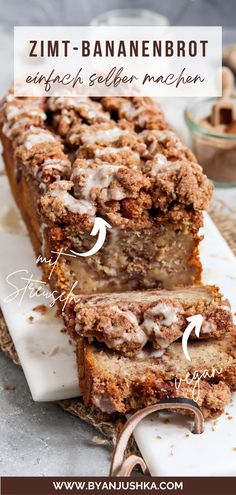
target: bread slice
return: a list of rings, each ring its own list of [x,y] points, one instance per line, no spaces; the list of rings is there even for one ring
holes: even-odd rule
[[[155,349],[164,349],[174,341],[181,337],[188,324],[186,318],[200,313],[204,317],[200,335],[200,339],[216,338],[221,337],[224,332],[232,331],[233,325],[229,302],[223,299],[218,289],[214,286],[201,287],[192,287],[173,290],[160,290],[138,291],[100,295],[82,299],[75,307],[76,316],[75,321],[75,337],[84,336],[90,340],[95,339],[105,343],[107,347],[115,350],[126,356],[137,355],[147,342],[151,342]]]
[[[77,347],[77,355],[81,389],[85,403],[97,407],[104,412],[111,413],[116,411],[122,413],[130,413],[157,402],[162,399],[171,398],[187,398],[195,400],[201,408],[205,418],[214,418],[222,413],[226,404],[230,401],[231,391],[236,390],[236,335],[232,333],[227,335],[221,340],[213,340],[205,342],[193,341],[188,346],[191,362],[187,361],[183,353],[181,343],[177,342],[173,343],[162,356],[158,358],[158,351],[142,351],[135,359],[122,356],[99,345],[90,344],[87,339],[81,339]]]

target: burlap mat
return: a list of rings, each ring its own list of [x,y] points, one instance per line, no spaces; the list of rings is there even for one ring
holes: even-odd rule
[[[224,201],[218,198],[212,200],[209,212],[211,217],[217,226],[223,236],[228,243],[232,251],[236,256],[236,210],[226,205]]]
[[[93,411],[85,406],[81,398],[62,400],[58,403],[64,410],[86,422],[93,426],[102,436],[92,438],[95,444],[106,444],[114,445],[117,437],[117,433],[122,426],[124,419],[119,415],[115,415],[111,418],[106,418],[98,411]],[[215,199],[212,203],[209,213],[236,256],[236,212],[229,207],[219,199]],[[15,364],[20,366],[20,363],[3,317],[0,310],[0,348]],[[130,450],[136,450],[135,444],[133,442],[129,447]]]

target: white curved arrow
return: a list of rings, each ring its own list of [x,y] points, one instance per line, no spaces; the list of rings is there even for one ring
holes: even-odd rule
[[[203,318],[202,315],[198,314],[199,315],[194,315],[190,317],[186,318],[186,320],[190,322],[183,334],[182,341],[182,346],[185,357],[190,361],[191,361],[191,359],[188,352],[187,347],[189,337],[194,328],[195,328],[195,334],[198,338],[199,337],[201,328],[203,322]]]
[[[80,253],[76,251],[70,250],[70,252],[78,256],[82,257],[86,257],[94,255],[94,254],[100,250],[104,243],[106,238],[106,228],[112,228],[112,226],[102,218],[100,217],[96,217],[94,223],[93,228],[90,234],[92,236],[96,236],[98,233],[98,237],[96,242],[94,246],[88,251],[84,253]]]

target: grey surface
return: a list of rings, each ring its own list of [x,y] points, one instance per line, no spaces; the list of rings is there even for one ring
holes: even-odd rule
[[[95,430],[79,420],[62,411],[58,406],[48,403],[34,403],[31,398],[29,390],[22,371],[13,364],[0,351],[0,475],[36,475],[89,475],[94,476],[108,474],[111,451],[107,448],[91,444],[92,437],[96,434]],[[123,7],[139,7],[150,8],[168,16],[171,22],[185,4],[186,0],[108,0],[104,1],[90,0],[30,0],[0,0],[0,44],[1,48],[0,55],[1,72],[0,79],[0,92],[4,93],[11,82],[13,77],[13,25],[85,25],[89,23],[91,18],[108,9]],[[234,26],[236,15],[236,0],[195,0],[178,20],[178,25],[213,25]],[[236,41],[236,30],[231,28],[223,30],[224,44],[230,44]],[[15,390],[6,390],[6,385],[13,385]]]
[[[71,476],[108,475],[111,452],[110,448],[96,445],[91,441],[96,433],[95,429],[76,418],[65,412],[58,406],[52,403],[33,403],[27,384],[22,371],[0,352],[0,476],[55,476]],[[10,386],[15,390],[6,390]]]

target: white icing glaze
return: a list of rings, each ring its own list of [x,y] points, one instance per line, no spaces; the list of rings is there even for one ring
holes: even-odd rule
[[[162,336],[160,328],[160,325],[155,322],[154,321],[152,318],[146,317],[143,322],[142,325],[142,327],[145,332],[148,336],[150,336],[154,333],[157,336]]]
[[[163,335],[161,328],[161,327],[162,326],[155,322],[154,321],[151,317],[146,317],[143,322],[141,326],[143,330],[149,338],[150,338],[154,336],[155,337],[155,341],[159,346],[161,349],[165,349],[168,345],[168,343]]]
[[[37,165],[34,169],[34,176],[40,178],[41,178],[45,170],[51,170],[51,169],[60,171],[61,172],[66,171],[64,170],[69,169],[69,165],[67,161],[65,160],[54,158],[56,159],[48,159],[43,162],[40,166],[40,170],[38,166]]]
[[[110,119],[110,115],[102,111],[99,103],[93,101],[88,97],[59,97],[57,98],[51,99],[49,105],[51,110],[55,111],[56,109],[60,109],[64,104],[68,108],[72,108],[78,111],[84,111],[87,113],[87,117],[92,120],[96,120],[96,117],[100,117],[104,119]]]
[[[17,116],[18,116],[22,114],[27,114],[32,116],[36,115],[41,117],[45,120],[46,119],[46,115],[38,105],[33,102],[29,102],[31,103],[26,103],[19,107],[19,106],[12,104],[8,105],[6,108],[6,116],[7,120],[11,120]]]
[[[7,121],[4,122],[3,127],[2,129],[4,134],[9,138],[11,138],[13,131],[20,127],[20,126],[25,124],[25,123],[29,122],[28,118],[24,117],[19,119],[12,125],[11,126],[11,122]]]
[[[111,347],[116,347],[117,345],[121,345],[126,342],[133,342],[137,343],[142,347],[146,344],[147,340],[147,337],[145,333],[140,326],[136,317],[131,311],[127,310],[122,310],[117,306],[112,306],[111,309],[125,318],[131,323],[134,328],[135,332],[123,332],[122,336],[117,338],[109,339],[109,341],[105,343]],[[114,333],[115,335],[116,329],[117,328],[113,328]]]
[[[42,164],[44,170],[51,169],[62,171],[65,170],[65,166],[64,164],[57,163],[53,164],[46,164],[48,165]]]
[[[114,127],[110,129],[98,130],[94,132],[87,132],[83,133],[81,137],[84,144],[86,144],[96,142],[114,142],[118,140],[122,135],[124,135],[129,134],[127,130],[120,129],[119,127]]]
[[[168,163],[166,157],[162,154],[160,154],[158,153],[155,158],[156,159],[155,163],[153,163],[151,171],[151,175],[157,175],[161,168],[162,170],[164,166],[165,168],[167,164]]]
[[[69,165],[67,161],[62,159],[56,158],[51,159],[49,158],[44,161],[42,165],[45,166],[52,166],[52,168],[60,164],[61,167],[68,168]]]
[[[170,326],[174,323],[178,321],[177,312],[178,312],[176,308],[166,303],[158,303],[157,305],[153,307],[148,310],[148,315],[152,315],[155,316],[160,315],[164,317],[161,322],[161,326],[162,325],[169,327]]]
[[[12,94],[8,94],[5,99],[7,102],[13,101],[15,98],[16,97]]]
[[[216,324],[214,322],[210,321],[203,321],[201,328],[201,329],[200,333],[205,334],[207,334],[215,331],[216,329]]]
[[[49,132],[39,128],[33,128],[32,126],[31,131],[26,137],[24,141],[24,145],[28,150],[35,146],[35,145],[47,142],[57,142],[57,140],[55,136]]]
[[[132,101],[127,101],[122,105],[122,109],[125,113],[126,114],[126,118],[134,118],[146,110],[143,106],[141,106],[137,108],[133,105]]]
[[[144,332],[150,337],[154,336],[156,341],[161,348],[167,348],[168,343],[163,335],[162,327],[165,326],[169,327],[178,320],[177,316],[177,312],[175,308],[165,303],[160,303],[155,306],[147,310],[144,314],[144,318],[143,322],[141,326]],[[155,317],[159,316],[163,316],[163,319],[159,321],[155,321]]]
[[[165,349],[149,349],[151,348],[146,349],[145,347],[138,353],[137,358],[145,359],[154,357],[156,358],[160,358],[165,353]]]
[[[82,175],[85,180],[83,187],[81,189],[83,199],[90,200],[91,198],[91,194],[94,188],[98,188],[103,190],[102,195],[104,201],[115,200],[120,200],[125,198],[126,194],[118,189],[112,190],[108,189],[112,181],[116,178],[116,174],[119,169],[123,168],[122,166],[112,165],[108,163],[104,162],[102,165],[96,168],[83,168],[75,169],[72,175],[72,180],[76,177]]]
[[[175,138],[175,140],[178,140],[177,136],[175,135],[173,131],[167,130],[152,130],[151,133],[157,137],[159,142],[163,141],[168,138]]]
[[[130,147],[126,146],[122,147],[109,147],[109,146],[104,148],[98,149],[96,149],[95,154],[96,157],[98,157],[102,156],[106,154],[117,154],[123,151],[129,151],[133,155],[138,158],[139,158],[139,154],[138,153],[133,151]]]
[[[155,176],[161,176],[165,174],[167,170],[168,171],[171,170],[171,171],[178,170],[181,168],[182,164],[182,162],[177,161],[173,162],[166,160],[168,159],[163,160],[160,157],[164,156],[160,154],[158,154],[157,157],[158,157],[156,162],[152,165],[152,169],[151,174]]]
[[[89,202],[83,199],[79,200],[73,197],[68,191],[64,189],[58,184],[50,193],[51,197],[55,197],[60,199],[60,200],[67,209],[73,213],[77,213],[83,215],[83,214],[87,214],[93,216],[95,215],[96,211],[95,207]]]

